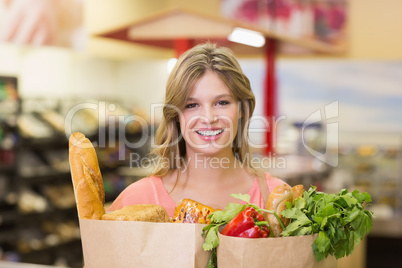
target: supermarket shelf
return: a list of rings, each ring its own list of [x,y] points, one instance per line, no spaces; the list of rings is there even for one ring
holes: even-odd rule
[[[15,230],[8,230],[6,231],[1,231],[0,234],[0,244],[2,244],[8,242],[15,242],[16,237],[17,235],[17,231]]]
[[[42,123],[43,128],[28,127],[27,129],[21,129],[19,125],[13,128],[7,128],[8,132],[15,134],[16,138],[14,146],[6,150],[13,152],[13,158],[9,157],[11,163],[1,163],[0,168],[2,186],[7,187],[1,193],[6,195],[0,201],[0,250],[6,255],[11,254],[13,258],[25,263],[45,264],[26,266],[0,262],[0,267],[52,267],[45,265],[61,263],[70,267],[82,267],[82,249],[79,234],[79,224],[72,184],[69,162],[69,146],[67,137],[55,128],[53,124],[48,124],[36,111],[30,111],[17,116],[25,116],[25,119],[34,119]],[[121,147],[115,147],[105,146],[105,148],[96,148],[100,167],[109,191],[106,196],[107,201],[111,201],[127,186],[128,178],[118,175],[118,168],[122,166],[128,166],[127,161],[119,161],[117,152]],[[91,125],[94,132],[85,136],[95,143],[99,138],[99,127]],[[141,132],[130,132],[127,128],[126,139],[133,142],[141,137]],[[53,114],[62,111],[59,100],[54,100],[54,104],[49,112]],[[89,128],[91,121],[84,115],[81,122],[85,128]],[[41,100],[27,100],[21,102],[37,101],[36,106],[42,107]],[[103,133],[110,133],[106,125]],[[125,110],[121,112],[128,115],[130,110]],[[131,148],[126,148],[127,153],[131,152]]]
[[[0,211],[0,226],[6,223],[15,221],[18,217],[18,213],[14,210],[11,210],[7,211]]]
[[[385,237],[402,238],[402,217],[398,216],[393,218],[387,219],[382,219],[374,218],[373,222],[373,226],[369,236],[377,237],[382,236],[380,237]]]
[[[46,172],[46,174],[34,174],[30,176],[21,176],[21,181],[22,179],[24,183],[31,185],[42,185],[45,183],[59,183],[66,182],[66,181],[70,182],[71,176],[70,172],[66,172],[48,171],[50,172]]]
[[[45,268],[54,267],[56,266],[41,265],[25,263],[19,263],[15,262],[3,261],[0,260],[0,268]]]

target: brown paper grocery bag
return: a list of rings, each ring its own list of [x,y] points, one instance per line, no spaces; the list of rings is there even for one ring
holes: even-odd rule
[[[270,238],[262,238],[256,239],[225,236],[218,233],[220,243],[217,250],[217,262],[219,268],[254,267],[285,268],[289,267],[294,268],[336,268],[337,263],[335,257],[331,256],[319,262],[317,262],[313,254],[312,248],[312,244],[317,235]]]
[[[159,223],[124,221],[86,220],[80,219],[80,228],[84,259],[85,268],[118,267],[139,267],[143,268],[152,267],[192,267],[206,267],[210,256],[210,252],[205,252],[202,247],[204,239],[201,235],[204,224]]]

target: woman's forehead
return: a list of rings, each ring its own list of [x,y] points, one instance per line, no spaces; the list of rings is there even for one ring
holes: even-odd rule
[[[220,77],[219,75],[211,71],[208,71],[194,83],[194,85],[187,95],[187,100],[192,99],[201,98],[222,96],[226,95],[232,97],[233,95],[231,91],[224,81]]]

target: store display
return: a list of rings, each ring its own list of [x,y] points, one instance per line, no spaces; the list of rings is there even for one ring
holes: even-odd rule
[[[51,150],[44,152],[44,157],[51,167],[51,168],[57,172],[64,173],[65,173],[69,172],[70,168],[69,169],[68,155],[68,151],[65,149],[59,149],[57,150]]]
[[[11,110],[0,97],[0,111],[5,108],[8,112],[15,111],[14,120],[7,120],[0,115],[0,260],[18,261],[49,265],[63,264],[68,267],[82,267],[82,254],[81,243],[74,191],[71,182],[69,159],[68,141],[64,132],[65,115],[71,107],[77,104],[77,100],[37,99],[27,99],[14,101],[19,106]],[[126,143],[118,143],[119,135],[105,137],[108,143],[101,147],[96,147],[96,153],[100,155],[99,163],[105,175],[104,182],[105,186],[106,200],[110,202],[129,184],[136,180],[137,176],[129,174],[121,174],[120,167],[129,167],[128,159],[133,149],[127,147]],[[110,132],[108,123],[99,129],[97,113],[84,108],[75,114],[71,122],[73,128],[79,126],[89,133],[94,140],[99,139],[101,131],[108,134],[112,132],[120,133],[117,125],[113,126]],[[130,133],[126,128],[127,134],[127,140],[140,138],[141,132]],[[129,117],[128,110],[118,109],[118,113],[127,113],[124,117]],[[123,159],[119,160],[119,150],[124,152]],[[134,150],[138,155],[145,152]],[[120,116],[115,113],[116,119]]]
[[[40,112],[40,116],[54,128],[57,132],[65,134],[64,133],[64,127],[65,129],[64,122],[64,117],[60,114],[55,111],[49,110],[46,111],[41,113]]]
[[[119,169],[115,171],[117,172],[107,172],[105,171],[103,176],[104,184],[105,196],[105,200],[110,201],[115,200],[115,199],[126,187],[128,185],[135,181],[137,179],[133,176],[129,176],[121,175],[120,169]]]
[[[20,102],[17,90],[18,81],[16,77],[0,76],[0,260],[19,261],[19,256],[16,250],[16,242],[15,240],[17,232],[18,215],[17,211],[18,191],[18,185],[16,181],[17,175],[17,154],[16,149],[18,145],[18,132],[16,128],[16,119],[20,109]]]
[[[19,166],[20,176],[28,178],[38,176],[43,176],[48,174],[52,174],[53,171],[50,166],[45,163],[38,154],[33,151],[21,151],[19,157],[19,161],[18,168]]]
[[[19,111],[19,96],[17,91],[17,87],[18,81],[16,77],[4,76],[0,76],[0,122],[4,122],[11,126],[15,126],[16,121],[16,117]]]
[[[73,189],[70,184],[66,184],[62,185],[47,185],[43,186],[43,193],[44,195],[51,204],[54,207],[58,209],[65,209],[74,208],[75,206],[75,201]]]
[[[374,211],[378,212],[379,217],[384,216],[390,219],[401,214],[402,210],[402,197],[400,193],[400,157],[401,153],[399,149],[395,147],[372,145],[363,145],[359,146],[351,146],[347,148],[343,148],[339,157],[339,166],[336,174],[340,174],[337,176],[333,179],[345,183],[341,186],[350,188],[354,187],[362,191],[370,192],[373,200]],[[349,174],[346,180],[342,180],[343,174]],[[383,213],[378,210],[385,210]]]
[[[64,244],[73,240],[79,239],[79,229],[75,222],[71,220],[64,222],[59,221],[55,221],[45,220],[40,226],[40,228],[33,227],[24,229],[21,233],[18,242],[18,248],[20,252],[24,253],[28,253],[34,251],[42,250],[57,246],[58,245]]]
[[[114,144],[114,145],[107,143],[104,148],[97,148],[97,153],[99,161],[101,164],[103,168],[115,168],[122,164],[120,162],[124,161],[124,163],[128,163],[127,159],[130,159],[130,151],[126,150],[125,149],[124,154],[119,150],[121,145],[122,144]],[[120,159],[120,158],[124,160],[118,160]]]
[[[1,151],[8,151],[12,150],[15,146],[17,142],[17,137],[16,133],[12,130],[10,130],[9,126],[2,126],[0,123],[0,145]],[[0,161],[0,163],[5,162],[5,159],[2,157]]]
[[[74,119],[70,121],[71,125],[71,129],[74,129],[74,131],[80,132],[88,136],[92,136],[96,135],[99,130],[99,120],[97,112],[91,109],[87,109],[83,107],[82,109],[78,110],[73,114],[74,118]]]
[[[9,190],[8,181],[6,177],[4,175],[0,174],[0,203],[5,202],[6,199],[5,198],[6,194]]]
[[[41,195],[37,193],[36,193],[28,188],[25,188],[21,190],[20,191],[18,203],[18,207],[20,212],[25,214],[32,213],[40,213],[44,212],[49,209],[49,204],[45,198]]]
[[[52,129],[42,121],[36,117],[32,114],[23,114],[19,116],[18,115],[17,124],[20,132],[22,136],[29,138],[48,138],[52,137],[54,133]]]

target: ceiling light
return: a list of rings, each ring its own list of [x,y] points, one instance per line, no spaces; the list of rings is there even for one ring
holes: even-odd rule
[[[260,47],[264,46],[265,42],[265,37],[259,32],[254,31],[242,28],[237,27],[233,29],[232,33],[228,36],[228,40],[234,42],[256,47]]]

